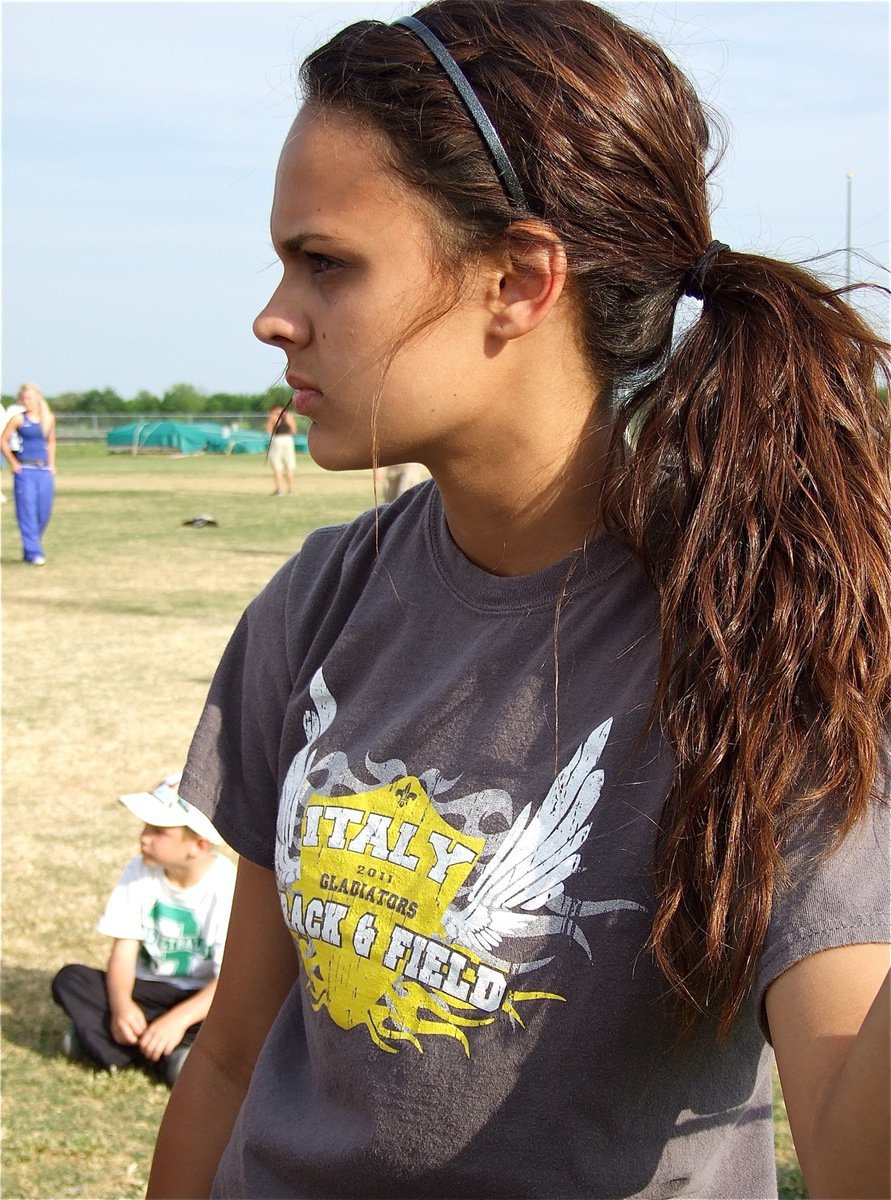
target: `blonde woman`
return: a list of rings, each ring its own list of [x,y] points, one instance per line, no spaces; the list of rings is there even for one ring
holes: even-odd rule
[[[22,408],[7,421],[0,438],[0,450],[9,463],[13,474],[16,515],[22,540],[25,563],[41,566],[46,563],[41,540],[51,515],[54,497],[55,456],[56,452],[55,418],[39,388],[34,383],[25,383],[18,392],[18,403]],[[20,448],[13,449],[16,434]]]

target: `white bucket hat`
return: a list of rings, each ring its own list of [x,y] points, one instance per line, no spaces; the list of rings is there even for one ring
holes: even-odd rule
[[[143,792],[121,795],[118,799],[143,823],[161,827],[185,827],[214,844],[221,844],[222,839],[206,816],[180,796],[176,790],[182,777],[179,773],[167,776],[152,792]]]

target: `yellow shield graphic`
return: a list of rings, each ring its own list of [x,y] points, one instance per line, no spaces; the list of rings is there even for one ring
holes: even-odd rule
[[[442,820],[417,777],[403,777],[369,793],[336,798],[313,795],[306,803],[301,826],[300,879],[285,896],[288,917],[299,947],[315,1007],[325,1007],[337,1025],[347,1030],[364,1024],[382,1049],[393,1049],[385,1043],[405,1038],[421,1049],[416,1033],[448,1033],[467,1046],[459,1026],[490,1022],[505,996],[506,977],[464,950],[445,943],[441,918],[482,853],[486,839],[466,836]]]

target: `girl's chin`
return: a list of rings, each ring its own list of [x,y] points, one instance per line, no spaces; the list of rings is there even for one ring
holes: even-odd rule
[[[360,470],[370,469],[372,465],[372,456],[370,448],[350,445],[341,438],[319,431],[318,425],[312,424],[307,435],[307,448],[310,456],[317,465],[326,470],[333,471]]]
[[[381,468],[391,465],[419,461],[414,453],[405,447],[389,447],[379,446],[377,450],[378,463],[374,463],[371,447],[360,443],[350,444],[348,440],[327,431],[320,430],[317,424],[312,424],[307,435],[307,449],[312,460],[323,469],[329,471],[370,470],[374,466]]]

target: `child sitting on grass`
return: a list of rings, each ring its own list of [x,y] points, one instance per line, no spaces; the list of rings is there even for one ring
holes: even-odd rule
[[[235,875],[234,865],[214,850],[221,839],[207,818],[178,795],[179,775],[168,776],[154,791],[123,795],[119,799],[145,825],[140,838],[140,855],[129,862],[109,899],[97,931],[115,938],[106,971],[78,964],[65,965],[52,980],[52,995],[73,1022],[63,1036],[62,1051],[71,1059],[91,1058],[109,1070],[147,1064],[172,1086],[211,1003],[217,981],[231,907]]]

